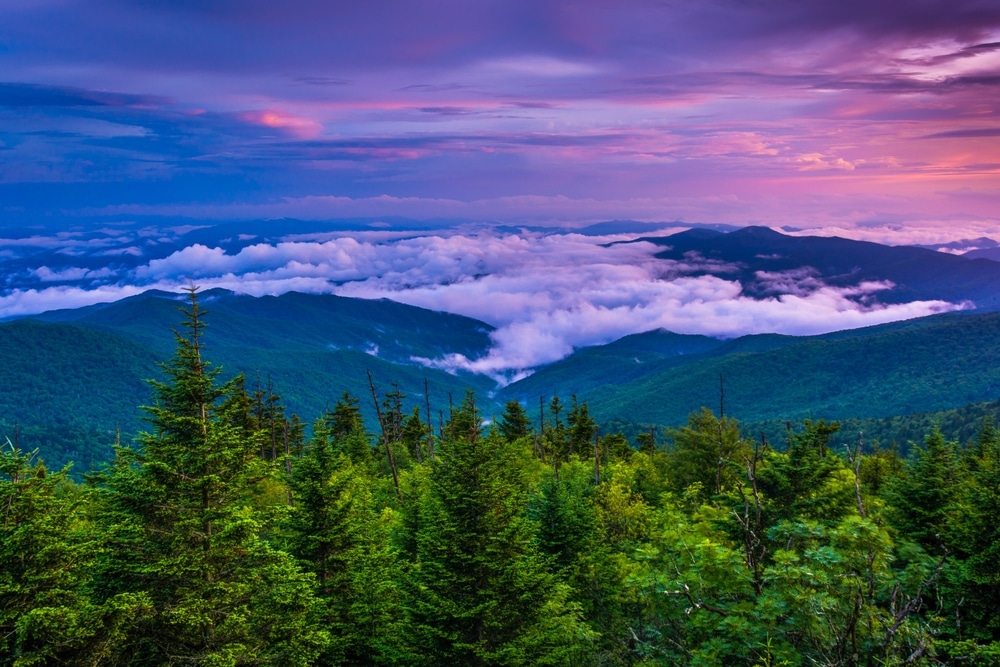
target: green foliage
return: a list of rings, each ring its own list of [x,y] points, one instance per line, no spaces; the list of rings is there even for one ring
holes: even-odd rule
[[[522,465],[517,459],[517,450],[497,433],[481,434],[479,414],[470,395],[448,425],[423,499],[421,529],[416,538],[416,558],[408,573],[406,606],[411,664],[515,665],[567,664],[589,634],[578,619],[578,607],[569,601],[569,590],[548,572],[533,544],[533,525],[523,513],[528,501]]]
[[[924,664],[921,660],[932,637],[908,604],[933,574],[926,564],[902,573],[893,569],[893,545],[888,532],[875,521],[849,512],[837,521],[783,520],[768,531],[771,555],[758,578],[747,551],[719,525],[729,519],[723,509],[708,503],[695,506],[693,513],[681,504],[672,504],[659,511],[654,539],[638,552],[643,567],[631,582],[645,596],[654,611],[637,647],[650,664],[703,665],[815,664],[846,665]]]
[[[506,403],[505,410],[498,422],[498,427],[501,435],[507,440],[511,442],[528,435],[531,429],[531,422],[525,410],[518,401],[512,400]]]
[[[901,474],[894,479],[888,491],[888,496],[896,514],[894,524],[906,538],[917,543],[929,551],[937,552],[951,543],[949,527],[952,523],[952,513],[956,510],[955,501],[960,489],[961,479],[960,464],[956,443],[946,441],[940,431],[936,428],[926,438],[923,446],[915,447]]]
[[[947,524],[942,529],[950,538],[952,546],[965,558],[962,571],[961,593],[965,601],[961,613],[966,617],[967,634],[985,642],[992,642],[992,658],[996,663],[1000,648],[1000,616],[995,612],[1000,606],[1000,525],[997,520],[1000,515],[1000,436],[990,420],[983,424],[976,446],[967,457],[968,471],[944,515]],[[985,660],[986,653],[978,652],[978,659]]]
[[[262,539],[271,519],[254,505],[254,486],[272,473],[269,465],[259,456],[262,433],[247,434],[241,408],[246,402],[234,383],[216,384],[217,371],[201,358],[202,312],[192,289],[185,323],[187,335],[176,334],[177,348],[172,361],[164,366],[168,381],[153,382],[156,405],[147,409],[153,431],[142,435],[143,452],[121,450],[115,466],[107,473],[102,491],[101,519],[108,534],[94,583],[102,601],[124,593],[146,596],[153,609],[117,648],[124,661],[161,665],[179,661],[208,665],[309,665],[329,639],[317,623],[318,605],[312,593],[312,577],[300,571],[291,558]]]
[[[97,604],[88,599],[86,592],[88,570],[94,563],[99,546],[92,527],[86,517],[86,496],[71,484],[65,471],[51,473],[9,443],[0,453],[0,603],[0,665],[19,667],[54,664],[81,665],[97,664],[114,654],[130,624],[150,612],[148,601],[143,594],[119,594]]]
[[[324,606],[323,625],[331,634],[333,640],[316,664],[328,665],[388,664],[398,623],[393,613],[400,603],[396,587],[395,555],[390,546],[386,518],[378,509],[371,491],[373,470],[370,457],[351,460],[359,443],[367,439],[354,412],[355,406],[346,395],[330,420],[330,428],[321,430],[309,443],[302,457],[294,462],[290,484],[295,504],[289,513],[286,530],[288,550],[309,571],[316,575],[319,583],[316,591]]]
[[[490,378],[469,374],[456,375],[414,364],[412,358],[437,358],[452,352],[474,357],[489,349],[488,324],[465,318],[386,301],[290,293],[281,296],[256,298],[213,289],[202,295],[203,302],[211,303],[214,317],[209,356],[228,371],[227,380],[242,372],[249,378],[262,376],[281,389],[281,402],[288,411],[303,415],[323,414],[330,398],[361,387],[368,369],[378,377],[394,378],[403,394],[422,395],[427,380],[434,408],[446,404],[448,394],[471,387],[485,395],[494,386]],[[0,323],[0,423],[2,434],[14,440],[14,423],[20,424],[22,447],[38,447],[47,464],[57,468],[74,461],[77,474],[96,468],[112,459],[116,428],[121,427],[122,442],[129,443],[142,427],[143,413],[136,407],[149,400],[146,379],[158,375],[156,360],[169,357],[175,344],[169,330],[177,318],[178,295],[154,291],[115,303],[39,315],[36,319]],[[377,426],[374,411],[368,403],[362,413],[370,429]]]
[[[369,434],[359,402],[347,393],[314,422],[311,435],[283,408],[293,394],[270,379],[248,386],[241,374],[228,380],[203,358],[203,313],[192,289],[183,330],[146,411],[149,427],[136,448],[118,447],[113,466],[88,476],[89,487],[76,486],[66,470],[54,473],[12,445],[0,451],[0,665],[589,665],[788,666],[996,665],[1000,640],[1000,528],[1000,433],[988,419],[964,448],[933,427],[909,455],[820,418],[747,441],[735,420],[703,409],[666,434],[637,424],[599,428],[587,402],[552,397],[536,432],[520,403],[512,402],[487,432],[471,391],[436,435],[425,420],[426,398],[410,406],[400,384],[380,396],[380,438]],[[789,346],[787,340],[753,339],[713,346],[746,355]],[[935,328],[933,322],[879,329],[881,335]],[[739,391],[739,382],[727,383],[728,398]],[[862,340],[861,334],[827,340]]]
[[[567,416],[569,448],[569,455],[577,455],[585,457],[592,456],[591,452],[596,445],[595,437],[598,429],[596,421],[591,417],[587,403],[579,403],[575,394],[572,397],[571,408]]]
[[[970,403],[995,399],[995,388],[1000,381],[1000,352],[994,344],[1000,334],[1000,313],[954,313],[817,336],[799,337],[769,335],[749,336],[679,353],[672,342],[657,340],[663,332],[648,332],[605,346],[580,351],[502,389],[500,398],[525,400],[540,395],[575,393],[588,402],[593,416],[603,421],[618,419],[639,424],[679,424],[701,406],[718,404],[718,378],[725,377],[726,412],[744,421],[865,418],[879,418],[955,408]],[[651,352],[644,352],[638,339],[644,339]]]
[[[830,436],[839,429],[839,425],[806,420],[804,431],[790,434],[788,449],[786,453],[768,452],[767,465],[759,474],[760,490],[769,501],[768,508],[771,523],[795,517],[831,524],[836,522],[850,512],[855,499],[853,480],[842,459],[829,449]]]
[[[719,418],[706,408],[689,416],[687,425],[678,429],[671,429],[666,433],[674,442],[669,452],[670,468],[669,477],[674,489],[683,490],[694,484],[698,484],[713,493],[721,493],[723,489],[731,487],[734,479],[743,467],[743,459],[749,452],[749,447],[741,436],[737,422],[729,417]]]

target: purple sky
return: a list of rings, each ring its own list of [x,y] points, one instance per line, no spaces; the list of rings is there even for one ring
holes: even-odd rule
[[[509,378],[583,347],[654,328],[731,337],[749,332],[818,333],[962,308],[963,304],[927,301],[881,306],[875,297],[894,286],[881,281],[834,289],[803,271],[771,276],[784,292],[772,298],[751,299],[724,266],[713,272],[657,258],[652,243],[608,245],[631,237],[517,229],[518,224],[576,226],[615,219],[765,225],[893,243],[936,243],[985,236],[1000,240],[1000,3],[996,0],[678,0],[649,1],[399,0],[3,0],[0,8],[0,318],[111,300],[152,287],[177,289],[191,281],[258,294],[296,290],[393,299],[484,319],[496,327],[493,350],[483,359],[447,358],[420,362]],[[311,220],[358,217],[389,220],[362,233],[306,230],[286,222],[247,222],[287,217]],[[186,234],[211,222],[239,221],[194,238]]]
[[[1000,4],[995,0],[779,0],[527,2],[523,0],[334,2],[315,0],[5,0],[0,9],[0,226],[21,226],[41,220],[104,220],[142,215],[205,218],[390,216],[579,222],[621,218],[799,226],[902,242],[918,231],[922,239],[1000,234]]]

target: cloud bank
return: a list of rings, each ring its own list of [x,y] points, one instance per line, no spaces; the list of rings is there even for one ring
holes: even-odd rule
[[[750,298],[733,275],[736,267],[690,254],[680,261],[656,258],[662,247],[649,242],[614,243],[629,237],[482,229],[469,231],[447,230],[421,235],[343,235],[323,240],[287,240],[252,243],[228,251],[219,245],[197,243],[127,268],[91,270],[75,267],[34,269],[39,287],[9,290],[0,300],[0,317],[117,299],[148,288],[175,290],[192,281],[203,288],[220,287],[254,295],[300,291],[366,298],[387,298],[425,308],[469,316],[494,325],[493,347],[485,357],[472,359],[459,355],[413,361],[451,371],[464,370],[490,375],[503,383],[568,355],[578,348],[610,342],[626,335],[656,329],[724,337],[766,332],[805,335],[865,326],[952,310],[960,306],[940,301],[879,305],[878,294],[894,287],[888,282],[866,282],[850,287],[829,287],[809,266],[785,273],[757,272],[756,279],[766,287],[766,298]],[[55,280],[86,280],[86,286],[67,284],[42,286]]]

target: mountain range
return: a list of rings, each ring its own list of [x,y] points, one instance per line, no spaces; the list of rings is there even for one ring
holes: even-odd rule
[[[695,258],[715,263],[693,271],[694,275],[717,272],[740,281],[745,295],[757,298],[775,297],[788,287],[788,281],[775,281],[774,276],[784,274],[799,280],[814,279],[835,287],[850,287],[865,283],[891,283],[891,288],[877,292],[877,301],[883,303],[902,303],[921,300],[942,300],[954,303],[966,303],[979,310],[1000,310],[1000,263],[974,255],[967,257],[911,246],[891,246],[834,237],[794,236],[781,234],[766,227],[752,226],[727,233],[703,228],[693,229],[666,237],[643,237],[635,240],[648,242],[664,247],[657,257],[683,262]]]
[[[371,424],[366,373],[370,371],[381,395],[396,385],[407,397],[405,404],[425,412],[425,381],[435,422],[468,388],[476,392],[485,416],[498,414],[507,399],[533,406],[555,394],[586,401],[600,422],[676,425],[704,405],[751,423],[809,418],[869,419],[950,409],[998,398],[1000,380],[1000,263],[910,247],[893,247],[835,238],[794,237],[754,227],[726,232],[702,227],[670,236],[641,238],[662,247],[660,257],[739,280],[747,298],[778,298],[778,275],[844,288],[868,281],[884,285],[864,306],[927,300],[966,304],[963,311],[814,336],[755,334],[729,340],[657,330],[631,335],[605,345],[584,348],[503,388],[484,375],[447,373],[430,366],[429,361],[457,353],[473,360],[489,353],[493,328],[484,322],[389,301],[294,293],[257,298],[214,288],[199,295],[207,314],[206,355],[229,376],[244,372],[249,386],[271,384],[287,408],[309,422],[347,391],[360,399]],[[0,426],[9,438],[16,422],[25,438],[32,434],[46,459],[56,466],[74,458],[85,469],[108,457],[116,426],[130,436],[142,427],[140,406],[151,399],[145,379],[159,377],[158,364],[170,356],[184,296],[155,290],[117,302],[48,313],[0,323]]]

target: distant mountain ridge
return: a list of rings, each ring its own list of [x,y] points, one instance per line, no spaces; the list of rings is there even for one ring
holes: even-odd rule
[[[492,409],[487,396],[495,384],[485,377],[469,374],[454,375],[421,365],[414,358],[433,358],[454,352],[479,357],[488,351],[490,326],[479,321],[388,301],[295,293],[257,298],[221,290],[206,290],[199,298],[206,311],[204,341],[205,357],[223,370],[225,379],[244,372],[249,390],[270,381],[284,406],[310,423],[348,391],[358,399],[372,426],[376,423],[365,376],[370,370],[381,395],[397,386],[425,414],[424,383],[426,379],[433,411],[446,410],[450,399],[460,401],[467,387],[482,395],[484,408]],[[158,362],[166,361],[175,349],[173,330],[179,328],[184,295],[152,290],[117,302],[50,312],[0,324],[0,422],[4,436],[13,437],[15,422],[24,427],[59,423],[91,439],[95,432],[103,433],[102,456],[107,460],[116,427],[131,435],[142,427],[140,406],[150,403],[150,390],[144,379],[161,379]],[[68,454],[46,454],[49,464],[62,465]],[[88,463],[99,455],[75,457]]]
[[[451,352],[477,357],[486,353],[491,343],[489,333],[494,328],[483,322],[462,316],[428,310],[384,299],[374,300],[290,292],[277,296],[252,297],[221,289],[211,289],[199,293],[199,302],[210,313],[207,345],[224,347],[235,344],[248,348],[294,350],[355,350],[394,363],[413,364],[412,357],[435,358]],[[114,331],[168,353],[174,348],[169,331],[179,319],[185,295],[155,290],[114,302],[75,309],[51,311],[31,317],[39,321],[72,323],[82,326]]]
[[[741,282],[744,295],[759,298],[778,295],[768,274],[784,273],[808,268],[814,271],[813,276],[834,287],[850,287],[865,282],[890,281],[895,287],[872,295],[873,302],[902,303],[919,300],[942,300],[954,303],[973,302],[978,310],[1000,310],[1000,263],[910,246],[890,246],[835,237],[793,236],[782,234],[765,227],[751,226],[727,233],[706,229],[694,229],[665,237],[645,237],[638,239],[664,247],[656,256],[681,262],[696,257],[724,264],[716,272]],[[707,267],[692,272],[695,276],[714,272]]]

